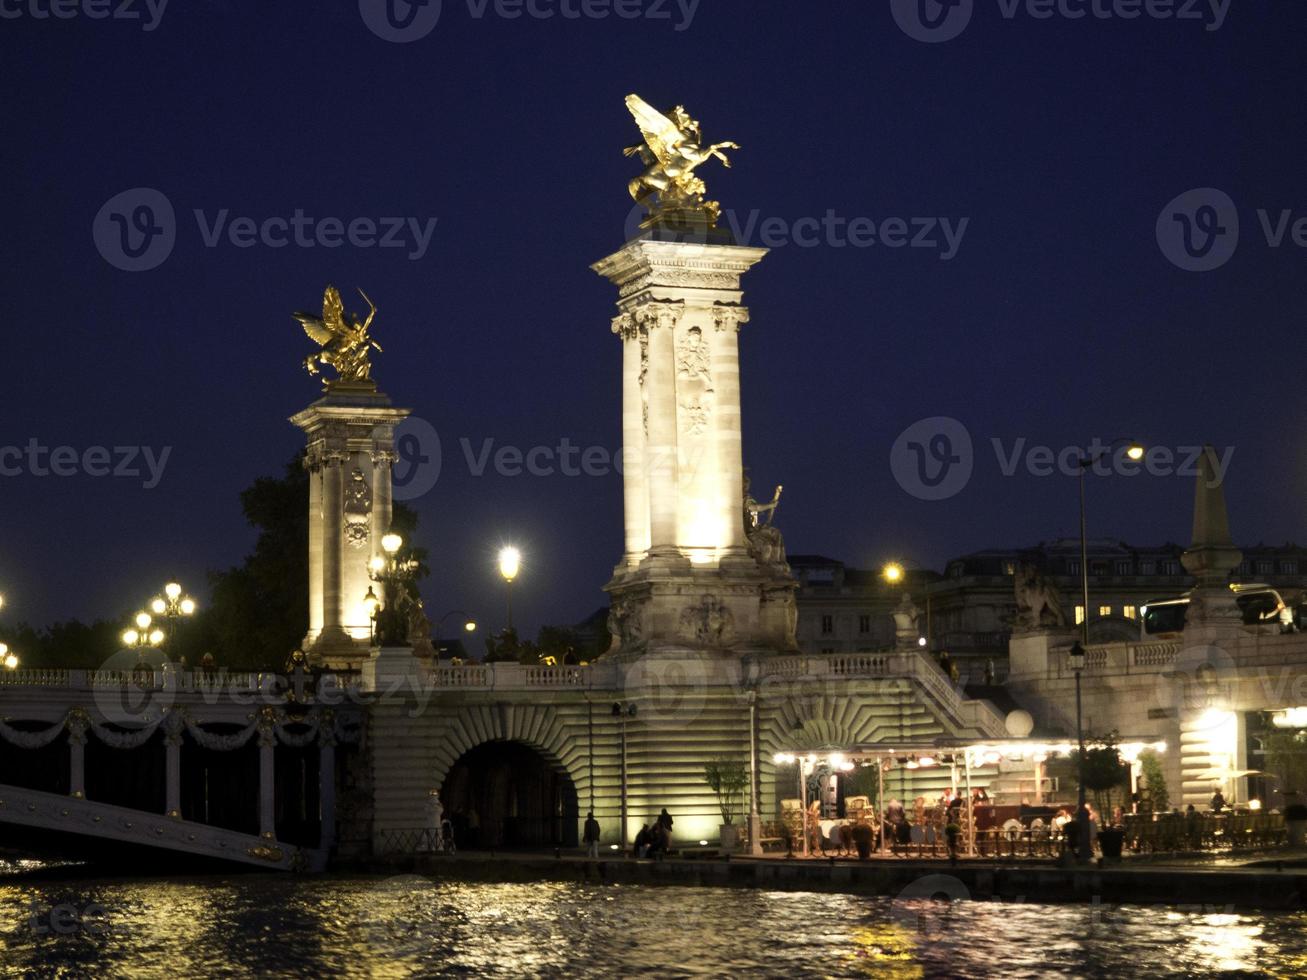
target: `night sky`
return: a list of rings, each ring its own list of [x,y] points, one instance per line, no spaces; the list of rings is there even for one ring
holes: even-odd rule
[[[744,279],[752,320],[741,333],[746,462],[757,490],[785,484],[779,518],[791,553],[821,553],[859,566],[895,557],[936,566],[966,551],[1025,544],[1076,532],[1076,487],[1072,477],[1004,476],[991,440],[1007,452],[1133,435],[1155,448],[1205,442],[1236,448],[1227,483],[1235,536],[1241,543],[1305,541],[1302,346],[1307,250],[1292,235],[1271,248],[1258,218],[1304,217],[1304,4],[1234,2],[1217,31],[1209,0],[1188,7],[1204,19],[1036,18],[1010,0],[976,0],[970,22],[956,39],[923,43],[896,25],[890,2],[702,2],[687,23],[677,4],[634,3],[635,19],[477,17],[466,0],[445,0],[439,23],[424,38],[387,42],[370,29],[357,2],[173,0],[156,23],[142,0],[137,19],[35,18],[30,0],[1,0],[4,285],[2,616],[34,622],[117,615],[175,576],[205,598],[205,571],[238,563],[253,544],[237,493],[259,475],[277,475],[302,444],[288,417],[319,396],[300,363],[313,349],[291,311],[318,309],[329,281],[356,311],[360,285],[379,306],[374,377],[440,435],[440,479],[413,502],[437,571],[424,587],[432,613],[457,608],[502,626],[503,593],[493,554],[513,542],[526,562],[514,596],[517,625],[532,634],[541,623],[575,623],[604,602],[603,586],[622,547],[620,477],[474,474],[468,460],[492,446],[619,448],[620,344],[610,331],[615,289],[588,265],[625,241],[631,207],[625,184],[640,168],[620,150],[639,138],[622,98],[686,105],[711,141],[735,140],[744,148],[699,171],[739,226],[805,218],[968,220],[959,247],[852,245],[845,233],[789,238]],[[1192,480],[1166,475],[1097,477],[1090,487],[1090,533],[1142,543],[1187,542],[1192,513]],[[239,246],[200,227],[235,218],[437,220],[425,254],[407,231],[403,247]],[[1228,193],[1239,213],[1240,239],[1233,256],[1216,270],[1185,272],[1167,259],[1155,233],[1162,210],[1195,187]],[[899,483],[890,450],[902,431],[924,417],[961,421],[975,446],[971,482],[945,500],[918,500]],[[114,196],[151,187],[166,197],[176,214],[175,246],[149,271],[125,272],[107,261],[92,233],[97,215]],[[83,472],[86,450],[116,446],[171,448],[158,485]],[[76,449],[75,476],[36,475],[26,448]]]

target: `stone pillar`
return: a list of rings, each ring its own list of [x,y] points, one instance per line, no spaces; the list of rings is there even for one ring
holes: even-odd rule
[[[622,418],[623,424],[622,467],[624,486],[625,546],[623,563],[628,566],[637,565],[650,548],[649,493],[646,469],[645,403],[643,398],[648,351],[648,335],[646,330],[638,325],[633,314],[623,313],[613,320],[613,332],[620,337],[623,349],[623,395]]]
[[[678,557],[678,468],[677,411],[675,377],[675,325],[681,314],[678,308],[657,303],[637,310],[637,316],[648,336],[647,398],[647,438],[644,464],[649,503],[650,557]]]
[[[85,765],[84,758],[89,720],[82,709],[73,709],[69,716],[67,724],[70,758],[70,796],[80,799],[85,799]]]
[[[319,719],[319,791],[320,837],[319,847],[324,850],[328,850],[334,845],[336,828],[335,744],[334,713],[324,708]]]
[[[392,513],[391,462],[394,457],[394,429],[408,414],[408,410],[393,407],[387,397],[367,385],[328,383],[325,395],[290,420],[305,433],[307,445],[306,465],[310,467],[309,524],[310,626],[304,647],[314,663],[338,669],[358,669],[369,654],[370,624],[363,599],[370,585],[369,560],[380,551],[380,537],[389,530]]]
[[[1210,643],[1220,644],[1238,637],[1242,625],[1241,615],[1229,584],[1230,574],[1242,561],[1242,554],[1234,545],[1230,532],[1223,485],[1216,475],[1220,471],[1215,451],[1212,446],[1204,446],[1196,481],[1192,545],[1182,556],[1182,565],[1196,580],[1186,614],[1185,644]]]
[[[322,460],[318,452],[311,451],[305,455],[304,465],[309,475],[309,551],[308,555],[309,577],[309,629],[303,644],[303,650],[313,649],[321,635],[324,623],[323,570],[323,471]]]
[[[718,472],[723,483],[717,503],[719,516],[726,533],[722,545],[723,557],[745,557],[748,547],[742,510],[743,494],[743,458],[738,337],[741,325],[749,321],[748,309],[741,306],[719,306],[713,308],[713,375],[716,392],[713,426]]]
[[[634,657],[660,648],[680,657],[688,650],[793,650],[793,578],[775,550],[765,559],[752,554],[744,523],[743,465],[738,330],[749,314],[741,304],[741,277],[764,257],[766,250],[735,246],[725,230],[710,229],[705,242],[664,229],[648,228],[619,251],[592,267],[618,287],[618,314],[613,329],[623,337],[623,432],[626,445],[643,444],[643,469],[624,473],[626,529],[624,558],[607,587],[612,603],[613,653]]]
[[[259,792],[258,796],[259,816],[259,835],[269,839],[275,838],[275,721],[270,711],[267,708],[259,723],[257,734],[259,753]]]

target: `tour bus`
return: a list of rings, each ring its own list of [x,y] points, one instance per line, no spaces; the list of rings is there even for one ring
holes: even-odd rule
[[[1245,625],[1279,625],[1281,632],[1295,632],[1299,627],[1298,611],[1287,606],[1278,591],[1264,583],[1230,584]],[[1141,626],[1144,636],[1171,636],[1180,634],[1184,628],[1187,608],[1190,602],[1190,593],[1178,597],[1153,600],[1141,607]]]

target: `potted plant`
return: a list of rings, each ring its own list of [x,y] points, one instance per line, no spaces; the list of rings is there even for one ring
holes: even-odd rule
[[[1098,841],[1104,858],[1110,860],[1120,860],[1124,839],[1124,829],[1109,824],[1114,804],[1114,794],[1118,791],[1124,793],[1128,770],[1123,763],[1118,748],[1118,738],[1115,731],[1100,739],[1101,744],[1085,750],[1083,769],[1084,788],[1093,794],[1094,805],[1099,817]],[[1078,753],[1072,753],[1072,763],[1078,765]]]
[[[739,830],[734,824],[735,817],[739,814],[745,789],[748,784],[748,770],[741,761],[724,757],[719,757],[705,764],[704,771],[705,780],[716,796],[722,819],[720,830],[720,846],[725,853],[732,853],[737,849],[739,842]]]

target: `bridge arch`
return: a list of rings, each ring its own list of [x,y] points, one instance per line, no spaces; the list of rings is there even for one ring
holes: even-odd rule
[[[564,720],[548,704],[497,704],[467,707],[455,713],[432,773],[432,782],[461,844],[475,847],[576,846],[582,803],[590,786],[586,734]]]

